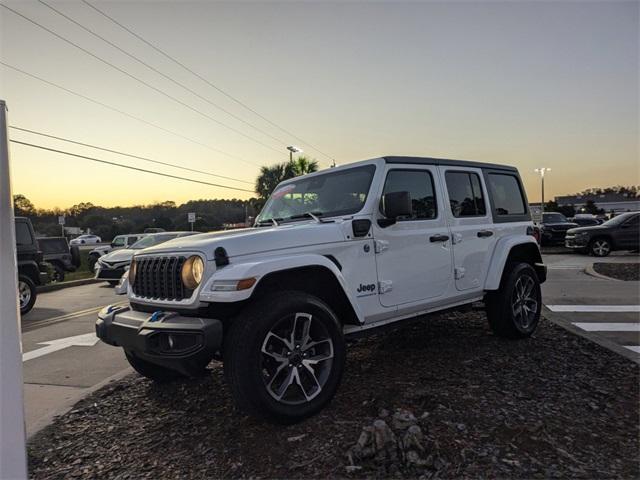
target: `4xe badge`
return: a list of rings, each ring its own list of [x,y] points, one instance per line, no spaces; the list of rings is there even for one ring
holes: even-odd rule
[[[374,282],[370,284],[360,284],[356,291],[357,292],[359,297],[374,294],[376,290],[376,286]]]

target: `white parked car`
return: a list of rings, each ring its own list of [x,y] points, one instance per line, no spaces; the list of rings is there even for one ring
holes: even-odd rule
[[[143,238],[150,234],[136,234],[118,235],[113,238],[110,244],[97,247],[90,251],[88,257],[88,262],[91,269],[94,269],[98,259],[108,253],[114,250],[130,247],[142,238]]]
[[[197,235],[171,241],[136,253],[129,269],[128,306],[109,306],[101,311],[95,327],[103,342],[123,348],[127,359],[139,373],[158,382],[201,374],[212,359],[222,357],[227,381],[236,404],[245,411],[277,422],[294,423],[319,411],[335,395],[345,366],[346,337],[360,335],[419,316],[484,301],[489,324],[495,335],[508,338],[528,338],[538,326],[542,304],[540,285],[547,277],[536,240],[526,197],[517,169],[508,166],[462,161],[407,157],[385,157],[347,165],[288,180],[277,187],[259,215],[254,228]]]
[[[72,245],[96,244],[103,242],[99,236],[89,234],[85,234],[77,237],[71,240],[70,240],[69,244]]]
[[[94,266],[95,278],[105,280],[113,286],[116,286],[130,264],[133,254],[142,249],[163,243],[176,238],[192,235],[199,232],[168,232],[152,234],[148,234],[133,244],[125,248],[119,248],[105,254],[98,259]]]

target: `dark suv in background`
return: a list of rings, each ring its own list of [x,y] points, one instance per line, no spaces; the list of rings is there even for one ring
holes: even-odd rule
[[[607,256],[611,251],[618,250],[638,250],[640,247],[640,212],[628,212],[615,217],[600,225],[588,227],[574,228],[567,231],[565,245],[567,247],[582,253],[589,253],[595,256],[602,257]]]
[[[576,223],[570,222],[563,214],[556,212],[542,213],[542,220],[539,225],[540,235],[540,244],[544,246],[553,245],[563,245],[565,242],[565,235],[568,230],[580,226]]]
[[[18,277],[18,296],[21,314],[25,314],[30,311],[35,303],[37,294],[36,290],[36,286],[45,284],[48,280],[48,276],[46,268],[43,264],[43,256],[39,248],[32,225],[29,219],[24,217],[15,217],[15,224],[17,255]]]

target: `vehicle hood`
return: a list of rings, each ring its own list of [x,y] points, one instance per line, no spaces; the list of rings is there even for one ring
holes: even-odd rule
[[[228,257],[232,257],[313,245],[319,245],[343,241],[347,240],[345,232],[351,229],[350,222],[340,221],[321,223],[303,221],[280,225],[276,227],[260,227],[207,233],[174,239],[158,245],[142,250],[140,254],[172,253],[197,251],[203,253],[211,261],[214,257],[214,250],[219,247],[223,247],[227,253]]]
[[[601,225],[595,225],[593,226],[589,226],[574,228],[570,229],[567,233],[577,234],[578,233],[583,233],[600,232],[608,230],[608,227],[604,227]]]
[[[554,230],[565,230],[572,229],[578,227],[578,224],[570,222],[559,222],[555,223],[546,223],[542,224],[542,227]]]
[[[108,253],[101,257],[100,257],[99,261],[103,262],[116,263],[127,261],[130,261],[132,257],[136,250],[122,248],[120,249],[114,250]]]

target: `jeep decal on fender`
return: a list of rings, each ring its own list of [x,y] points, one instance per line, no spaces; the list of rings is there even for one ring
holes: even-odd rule
[[[359,295],[358,294],[359,297],[364,296],[375,294],[376,289],[376,285],[375,283],[367,284],[363,284],[361,283],[356,290],[356,291]]]

